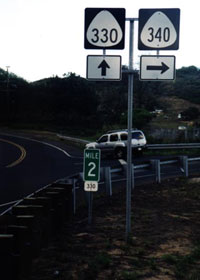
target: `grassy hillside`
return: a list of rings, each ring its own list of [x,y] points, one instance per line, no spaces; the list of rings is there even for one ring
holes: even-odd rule
[[[184,126],[188,128],[195,124],[193,123],[196,122],[200,122],[200,118],[198,118],[192,121],[186,121],[178,118],[178,116],[181,112],[186,110],[191,107],[194,107],[200,110],[200,105],[188,101],[174,96],[170,96],[172,97],[160,97],[158,100],[159,103],[161,108],[163,108],[163,112],[159,114],[152,120],[151,125],[150,123],[151,128],[172,128],[174,129],[179,127],[180,126]]]

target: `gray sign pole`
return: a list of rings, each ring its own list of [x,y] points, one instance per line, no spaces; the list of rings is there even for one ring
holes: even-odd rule
[[[127,242],[131,231],[131,189],[134,188],[134,182],[132,166],[132,140],[132,132],[131,134],[132,128],[133,106],[133,82],[134,78],[133,67],[133,49],[134,27],[134,21],[139,19],[132,18],[128,18],[125,20],[130,21],[130,28],[129,49],[129,68],[128,73],[129,71],[128,82],[128,133],[127,154],[127,175],[126,196],[126,240]]]

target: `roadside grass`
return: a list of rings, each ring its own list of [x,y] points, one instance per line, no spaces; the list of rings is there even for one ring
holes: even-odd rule
[[[139,241],[140,237],[135,237],[135,235],[130,234],[127,244],[122,242],[120,248],[122,256],[125,256],[128,261],[127,267],[130,269],[121,269],[121,272],[116,279],[128,280],[145,279],[152,279],[157,275],[169,274],[167,279],[188,280],[200,280],[200,243],[196,242],[191,244],[190,252],[182,254],[180,253],[169,253],[158,256],[157,254],[151,253],[149,256],[148,254],[155,246],[155,237],[149,237]],[[178,202],[177,208],[173,210],[169,208],[169,215],[165,213],[166,216],[170,217],[172,223],[179,225],[183,224],[183,222],[188,221],[192,218],[192,213],[187,213],[187,210],[183,208],[179,210],[178,205],[179,205],[178,198],[186,203],[199,200],[200,189],[198,184],[188,185],[188,180],[184,178],[177,179],[178,184],[171,180],[171,187],[166,191],[161,189],[158,195],[164,195],[166,200],[169,202],[173,198],[174,203]],[[150,228],[158,214],[156,209],[142,205],[137,210],[137,214],[140,218],[140,221],[143,225],[143,230],[148,229],[148,224]],[[137,222],[134,211],[132,214],[132,223],[135,224]],[[110,269],[113,269],[114,261],[111,257],[109,264]],[[113,230],[111,224],[109,230]],[[111,243],[108,249],[112,248]],[[148,194],[147,190],[143,193]],[[173,233],[175,235],[181,233]]]
[[[200,267],[196,266],[199,265],[200,257],[200,246],[198,246],[193,249],[191,253],[184,256],[171,254],[167,254],[162,256],[162,260],[168,264],[171,265],[173,270],[176,277],[176,279],[184,280],[199,280],[200,278]]]
[[[134,272],[124,271],[121,273],[121,277],[125,280],[137,280],[140,275],[138,272]]]
[[[94,259],[89,263],[88,267],[85,272],[86,278],[87,279],[95,279],[96,275],[100,273],[101,270],[109,268],[109,267],[111,263],[111,258],[106,252],[102,252],[98,254],[94,257]]]

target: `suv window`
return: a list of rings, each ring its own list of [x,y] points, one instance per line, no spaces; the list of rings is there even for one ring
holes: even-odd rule
[[[118,135],[117,134],[113,134],[111,135],[110,136],[110,142],[113,142],[118,141]]]
[[[140,132],[132,132],[132,139],[138,139],[136,140],[143,139],[144,139],[144,137],[142,133]]]
[[[98,143],[100,143],[107,142],[108,138],[108,136],[106,135],[102,136],[98,141]]]
[[[121,139],[122,141],[126,141],[127,139],[127,133],[122,133],[121,135]]]

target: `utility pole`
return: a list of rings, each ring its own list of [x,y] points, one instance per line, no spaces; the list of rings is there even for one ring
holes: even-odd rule
[[[7,70],[7,88],[9,88],[9,70],[10,66],[6,66]]]
[[[10,66],[6,66],[7,70],[7,81],[6,85],[7,99],[7,109],[8,121],[10,118],[10,93],[9,88],[10,90],[9,83],[9,70]]]

